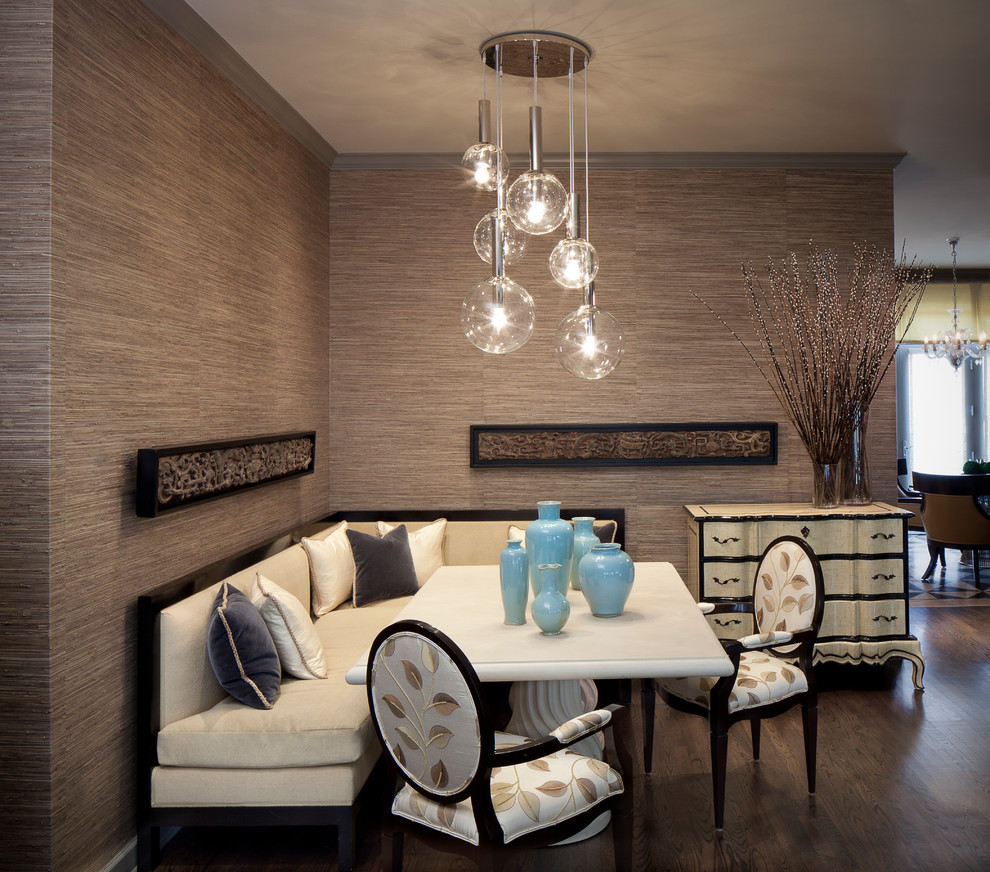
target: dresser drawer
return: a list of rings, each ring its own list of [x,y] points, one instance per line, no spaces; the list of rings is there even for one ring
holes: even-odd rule
[[[708,614],[706,617],[716,637],[723,640],[737,639],[755,632],[753,614],[743,613]]]
[[[904,522],[898,518],[881,518],[862,523],[856,527],[855,546],[855,554],[877,554],[881,553],[894,554],[900,553],[905,549],[904,534]]]
[[[904,595],[905,589],[904,562],[902,558],[879,558],[864,560],[826,560],[822,562],[826,593],[848,595]]]
[[[822,625],[819,635],[821,639],[833,636],[847,636],[877,638],[907,634],[907,608],[905,599],[891,599],[887,600],[826,601]]]
[[[703,566],[703,574],[701,596],[701,600],[713,600],[717,598],[749,599],[752,595],[756,568],[758,564],[757,560],[738,562],[706,562]]]
[[[712,521],[701,525],[701,553],[707,558],[758,556],[761,552],[759,544],[759,525],[751,521],[733,522]]]
[[[819,555],[834,553],[848,553],[852,552],[853,534],[853,522],[845,518],[808,520],[794,519],[772,519],[761,523],[759,555],[773,541],[781,536],[792,536],[805,542]]]

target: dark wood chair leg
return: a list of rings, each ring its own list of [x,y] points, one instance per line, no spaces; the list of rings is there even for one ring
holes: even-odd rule
[[[977,588],[981,588],[980,563],[980,557],[978,549],[973,549],[972,553],[973,559],[974,580]]]
[[[809,794],[814,795],[816,788],[817,727],[817,702],[801,706],[804,731],[805,752]]]
[[[922,577],[922,581],[929,579],[933,574],[936,567],[941,549],[936,545],[929,541],[928,544],[928,548],[930,556],[930,561]],[[942,552],[943,567],[944,565],[944,552]]]
[[[404,833],[400,832],[383,832],[382,837],[382,864],[383,872],[401,872],[402,866],[403,842]]]
[[[751,727],[752,741],[753,757],[754,761],[759,761],[760,757],[760,744],[761,730],[760,732],[761,723],[760,719],[754,719],[750,721]]]
[[[643,726],[644,772],[649,775],[652,770],[653,744],[654,738],[656,688],[652,679],[644,679],[642,685],[642,698]]]
[[[152,826],[140,826],[137,833],[137,872],[152,872],[156,869],[160,862],[161,853],[160,828]]]
[[[727,759],[727,729],[721,726],[713,724],[711,730],[712,781],[713,787],[715,826],[717,830],[722,830],[724,826],[725,788]]]

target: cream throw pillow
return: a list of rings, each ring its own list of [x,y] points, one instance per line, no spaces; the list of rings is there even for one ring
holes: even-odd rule
[[[355,567],[350,545],[346,536],[347,522],[345,521],[322,538],[304,537],[301,542],[309,561],[310,570],[312,611],[317,616],[323,616],[351,598],[355,574]]]
[[[417,584],[421,587],[437,569],[444,565],[443,554],[443,547],[447,522],[446,518],[441,518],[415,531],[409,531],[409,542],[417,577]],[[377,524],[378,537],[383,537],[396,527],[380,520]]]
[[[324,679],[328,677],[322,644],[307,610],[295,596],[260,574],[256,573],[250,596],[251,601],[260,613],[274,642],[283,671],[298,678],[307,679]]]

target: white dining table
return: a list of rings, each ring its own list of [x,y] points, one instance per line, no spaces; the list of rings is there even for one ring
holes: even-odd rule
[[[595,708],[598,700],[596,680],[727,675],[733,672],[732,664],[673,565],[665,562],[636,562],[633,588],[622,614],[608,618],[594,617],[581,591],[567,590],[571,614],[560,634],[545,636],[528,615],[524,625],[505,625],[501,599],[498,566],[446,566],[439,568],[401,611],[395,620],[416,619],[442,630],[461,648],[483,682],[512,682],[509,698],[512,714],[506,731],[534,738],[545,736],[564,721]],[[366,683],[367,649],[344,677],[349,684]],[[573,745],[580,753],[602,757],[601,736],[594,736]],[[581,834],[585,838],[604,823]]]

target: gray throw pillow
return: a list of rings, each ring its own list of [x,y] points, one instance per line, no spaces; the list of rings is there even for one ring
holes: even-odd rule
[[[355,563],[354,606],[358,607],[379,601],[416,594],[419,588],[414,564],[410,548],[407,527],[400,525],[381,538],[350,529],[345,530],[350,545]]]
[[[219,683],[233,697],[244,704],[261,709],[271,709],[280,693],[281,668],[274,642],[262,616],[247,596],[227,582],[222,582],[216,598],[208,625],[207,644],[209,660]]]

